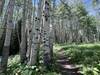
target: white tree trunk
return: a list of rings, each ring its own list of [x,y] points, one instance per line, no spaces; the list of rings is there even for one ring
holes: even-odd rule
[[[43,60],[44,58],[44,64],[49,70],[51,63],[50,65],[51,61],[51,58],[50,51],[51,53],[50,48],[50,41],[49,43],[50,37],[50,5],[49,0],[44,0],[43,13],[43,45],[44,55]]]
[[[32,16],[32,0],[29,0],[28,3],[28,18],[27,31],[27,53],[26,57],[27,55],[27,60],[29,61],[31,50],[32,38],[32,19],[33,21]]]
[[[30,57],[29,65],[34,65],[39,63],[39,57],[40,43],[40,36],[39,32],[40,34],[40,30],[41,16],[41,2],[43,1],[40,0],[38,6],[37,17],[35,19],[35,23],[33,29],[33,36],[32,43],[31,51],[30,54],[31,52]]]
[[[2,13],[5,2],[5,0],[0,0],[0,16]]]
[[[25,63],[26,57],[26,52],[27,48],[26,45],[27,47],[26,41],[27,43],[26,34],[26,26],[27,12],[27,3],[26,5],[27,1],[28,0],[24,0],[23,14],[22,22],[21,31],[21,38],[20,51],[20,55],[21,63]]]
[[[6,70],[7,66],[8,59],[9,55],[9,50],[10,46],[11,36],[13,25],[13,12],[14,8],[15,0],[10,0],[8,5],[7,14],[8,15],[6,27],[7,27],[6,30],[6,34],[4,44],[2,56],[0,67],[0,71],[3,72]]]

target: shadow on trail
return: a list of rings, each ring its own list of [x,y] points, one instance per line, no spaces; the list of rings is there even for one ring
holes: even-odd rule
[[[79,73],[79,67],[77,67],[72,63],[71,63],[69,58],[68,58],[63,54],[63,50],[61,50],[60,52],[61,54],[58,54],[56,57],[56,67],[59,73],[60,71],[61,75],[81,75],[83,74]],[[62,51],[62,53],[61,52]]]

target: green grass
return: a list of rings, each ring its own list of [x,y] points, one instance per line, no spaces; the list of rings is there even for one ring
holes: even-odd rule
[[[62,75],[55,72],[51,72],[49,73],[44,74],[47,75]]]
[[[74,64],[79,65],[77,66],[81,66],[80,69],[81,72],[85,75],[100,75],[100,44],[98,43],[94,43],[92,44],[77,44],[79,45],[74,44],[68,45],[69,44],[64,45],[66,44],[62,45],[58,45],[57,43],[54,47],[54,49],[55,55],[61,53],[61,51],[63,51],[65,55],[69,58],[70,58],[70,61]]]
[[[64,53],[66,56],[71,58],[72,62],[76,63],[80,63],[84,64],[82,63],[86,64],[84,63],[88,64],[92,64],[96,62],[98,63],[100,60],[100,44],[96,43],[92,44],[86,44],[74,45],[76,44],[72,45],[74,44],[70,45],[62,45],[64,46],[60,45],[55,45],[54,48],[55,51],[54,51],[56,54],[60,52],[58,51],[62,49],[64,52]]]
[[[57,44],[55,45],[54,48],[55,49],[59,50],[63,48],[63,49],[67,50],[69,48],[74,48],[85,49],[83,48],[88,49],[98,49],[96,50],[100,49],[100,44],[98,43],[90,44],[92,43],[88,44],[78,44],[80,45],[73,44],[69,45],[68,43],[68,45],[64,44],[65,45]]]

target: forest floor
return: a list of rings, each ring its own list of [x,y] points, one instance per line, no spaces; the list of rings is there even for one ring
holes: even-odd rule
[[[57,53],[56,56],[56,64],[58,68],[58,70],[61,74],[62,75],[83,75],[78,72],[79,71],[79,67],[75,65],[75,64],[70,62],[70,58],[68,58],[65,54],[66,51],[62,48],[59,47],[56,53]]]
[[[57,70],[61,72],[61,75],[83,75],[78,72],[79,71],[79,67],[78,67],[73,63],[71,63],[69,58],[66,57],[66,55],[64,55],[64,50],[63,49],[59,50],[59,54],[57,56],[56,63],[59,69]]]
[[[56,58],[55,57],[56,61],[56,64],[58,68],[58,72],[62,73],[60,74],[63,75],[100,75],[100,62],[99,64],[100,58],[99,54],[100,52],[100,44],[98,43],[94,43],[92,44],[84,44],[74,45],[76,44],[68,45],[65,44],[61,45],[55,45],[54,47],[54,51]]]
[[[20,62],[19,59],[20,61],[19,55],[12,56],[9,58],[8,69],[7,68],[8,72],[8,75],[19,75],[18,73],[20,72],[20,75],[96,75],[100,75],[100,44],[98,43],[94,43],[92,44],[78,44],[80,45],[72,44],[55,44],[54,47],[54,61],[55,61],[54,65],[52,69],[54,70],[50,71],[45,71],[44,66],[42,64],[38,66],[32,66],[22,65],[18,62]]]

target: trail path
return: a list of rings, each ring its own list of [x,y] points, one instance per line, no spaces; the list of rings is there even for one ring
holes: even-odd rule
[[[70,59],[67,58],[64,53],[64,50],[59,50],[56,61],[57,65],[58,69],[59,67],[59,73],[60,71],[62,75],[83,75],[79,73],[79,67],[76,67],[74,64],[70,63]]]

